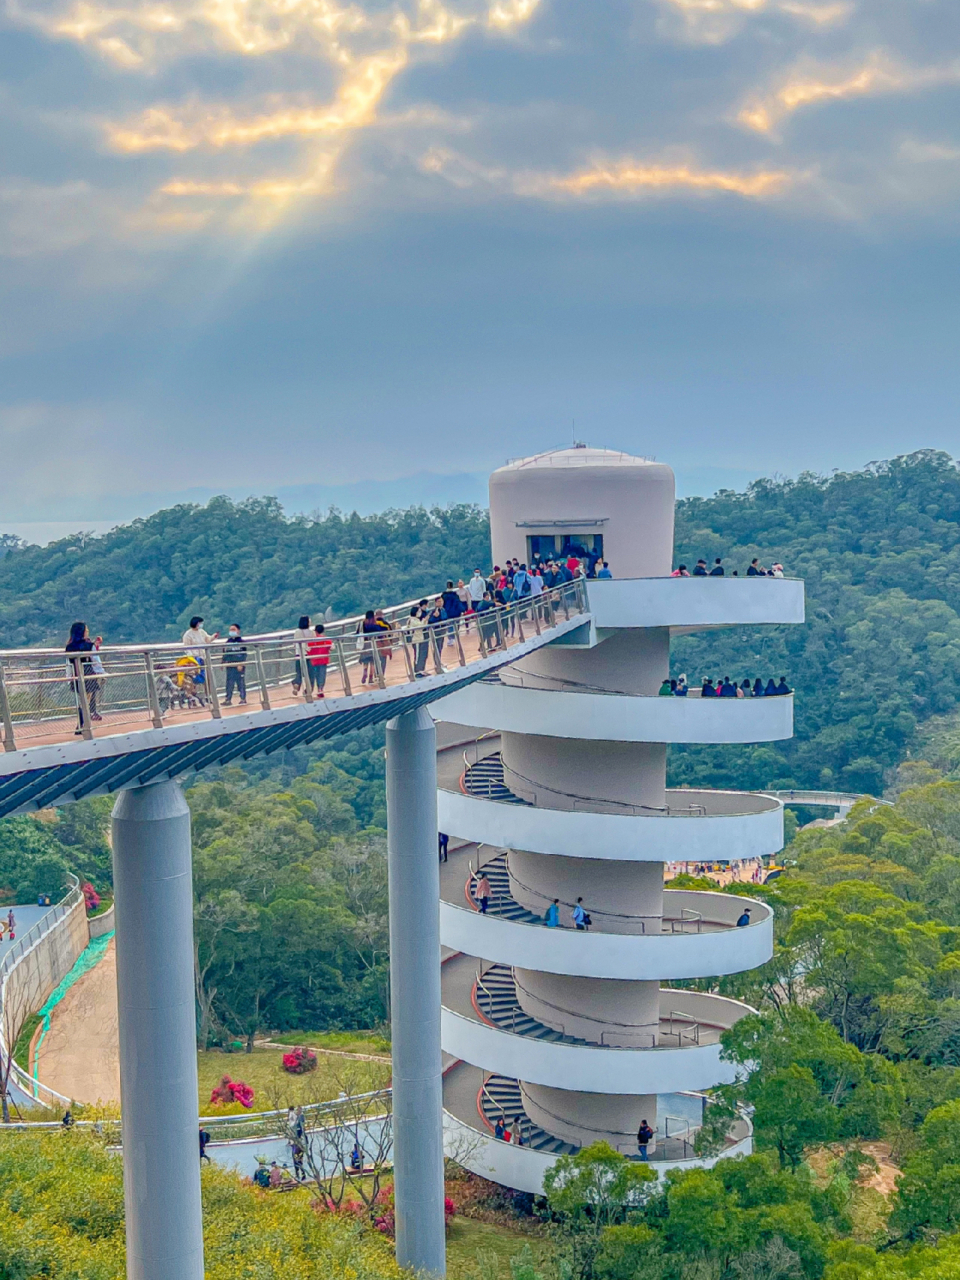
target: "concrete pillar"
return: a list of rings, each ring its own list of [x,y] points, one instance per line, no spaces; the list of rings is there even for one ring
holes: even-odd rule
[[[114,808],[112,837],[117,929],[116,937],[125,1210],[128,1280],[204,1280],[198,1136],[198,1101],[193,946],[193,911],[190,814],[178,783],[169,781],[121,792]]]
[[[445,1250],[440,1013],[439,877],[436,798],[436,735],[432,718],[422,709],[389,720],[386,731],[389,896],[396,1255],[400,1265],[438,1278],[445,1275]]]

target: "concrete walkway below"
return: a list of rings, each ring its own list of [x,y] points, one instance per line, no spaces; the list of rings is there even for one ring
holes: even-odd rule
[[[38,1076],[43,1083],[67,1097],[86,1103],[102,1102],[120,1104],[120,1088],[115,939],[111,939],[103,958],[71,988],[50,1014],[50,1028],[43,1040],[39,1055]]]

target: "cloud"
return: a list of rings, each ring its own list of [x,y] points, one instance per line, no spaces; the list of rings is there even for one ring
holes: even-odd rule
[[[106,124],[107,143],[116,151],[133,154],[157,150],[185,152],[200,148],[247,147],[291,137],[306,138],[339,134],[367,126],[375,121],[377,108],[389,83],[407,63],[407,53],[401,49],[389,55],[377,55],[364,59],[349,69],[332,103],[304,105],[276,103],[271,110],[242,115],[228,105],[192,103],[184,107],[151,106],[127,124]]]
[[[635,194],[648,190],[694,190],[702,192],[728,192],[755,198],[772,194],[782,189],[791,179],[791,175],[784,170],[762,170],[751,173],[697,169],[685,164],[675,165],[645,164],[630,159],[611,165],[600,164],[551,181],[556,190],[578,196],[607,193]]]
[[[463,188],[481,184],[523,196],[555,200],[571,197],[613,197],[625,198],[654,193],[730,193],[749,198],[760,198],[778,193],[793,180],[793,175],[783,170],[762,170],[751,172],[708,170],[686,162],[646,162],[630,159],[595,164],[568,174],[554,174],[535,171],[515,171],[482,165],[446,149],[434,148],[421,158],[421,171],[443,177],[454,185]]]
[[[941,66],[911,67],[898,63],[882,50],[877,50],[858,66],[846,68],[836,66],[797,68],[787,73],[776,89],[747,103],[739,112],[737,118],[740,123],[757,132],[770,134],[783,119],[804,107],[873,95],[913,92],[940,85],[960,82],[960,62]]]
[[[783,16],[801,24],[821,29],[838,25],[846,21],[854,11],[852,0],[825,0],[821,3],[811,0],[659,0],[665,19],[664,32],[696,43],[721,44],[740,33],[746,23],[761,16],[768,19]]]

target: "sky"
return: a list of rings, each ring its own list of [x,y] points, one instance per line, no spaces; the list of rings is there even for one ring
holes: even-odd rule
[[[274,492],[304,509],[316,497],[363,505],[460,498],[504,459],[582,440],[671,462],[686,493],[741,486],[754,476],[845,469],[923,447],[959,452],[960,5],[944,0],[194,0],[3,0],[0,76],[0,529],[105,523],[150,511],[183,494]]]

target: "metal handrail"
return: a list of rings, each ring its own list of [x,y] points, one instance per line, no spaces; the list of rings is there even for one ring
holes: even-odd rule
[[[659,814],[670,816],[705,816],[706,810],[704,805],[691,805],[684,809],[678,809],[669,805],[657,806],[625,802],[599,797],[589,797],[563,791],[527,777],[503,762],[501,757],[504,779],[509,775],[536,788],[573,801],[575,806],[579,803],[588,804],[592,806],[608,805],[618,810],[626,811],[634,815]]]
[[[659,1048],[658,1037],[664,1035],[677,1036],[679,1046],[683,1045],[684,1029],[677,1030],[673,1028],[674,1021],[679,1019],[690,1029],[692,1042],[699,1046],[701,1023],[681,1011],[669,1010],[665,1018],[661,1012],[658,1016],[658,1029],[657,1033],[638,1030],[639,1024],[622,1023],[609,1019],[602,1019],[557,1005],[543,997],[531,992],[520,983],[513,974],[514,986],[532,999],[559,1013],[609,1027],[621,1028],[621,1032],[602,1032],[599,1045],[608,1050],[623,1049],[630,1052],[625,1046],[609,1045],[605,1043],[605,1035],[635,1032],[637,1037],[650,1035],[652,1049]],[[485,973],[478,969],[474,991],[481,992],[493,1001],[498,993],[490,990],[483,981]],[[511,1025],[513,1034],[518,1034],[515,1029],[517,1012],[533,1017],[518,1004],[511,1010]],[[660,1026],[666,1020],[670,1025],[671,1030],[661,1031]],[[569,1034],[564,1027],[562,1034]]]
[[[698,923],[697,932],[700,933],[703,920],[702,913],[690,908],[681,908],[681,917],[669,917],[662,914],[635,915],[628,913],[613,912],[581,903],[585,912],[591,915],[604,916],[612,919],[641,922],[641,931],[645,934],[647,920],[660,922],[661,928],[664,923]],[[543,898],[547,901],[553,901],[539,890],[526,884],[510,869],[506,868],[511,880],[524,889]],[[559,904],[572,910],[577,904],[559,898]],[[474,871],[471,864],[469,879],[475,881],[479,878],[480,871]],[[485,865],[491,866],[493,861],[503,861],[502,856]]]
[[[164,642],[156,644],[106,646],[79,654],[46,649],[0,650],[0,723],[5,751],[18,750],[17,735],[30,728],[80,717],[77,733],[89,739],[104,731],[95,727],[104,720],[106,732],[118,732],[120,723],[133,719],[161,728],[170,712],[195,711],[220,720],[228,671],[244,666],[244,686],[259,694],[261,710],[270,708],[270,689],[291,688],[307,702],[314,701],[309,678],[310,643],[287,631],[242,638],[235,658],[225,639],[203,644]],[[533,616],[537,632],[563,617],[579,616],[587,607],[583,583],[576,580],[536,597],[536,605],[527,600],[435,623],[409,617],[409,605],[383,610],[384,630],[362,633],[363,620],[348,619],[328,627],[323,637],[332,641],[328,669],[340,672],[343,697],[353,694],[349,672],[359,664],[365,668],[362,683],[386,688],[386,665],[395,653],[402,653],[408,681],[424,674],[428,656],[437,675],[443,673],[443,648],[454,647],[456,663],[467,666],[463,638],[475,623],[480,661],[496,651],[524,643],[523,620]],[[504,621],[517,623],[515,636]]]
[[[660,693],[644,694],[618,689],[605,688],[581,681],[526,671],[517,665],[512,665],[508,672],[493,674],[485,679],[485,683],[499,683],[508,688],[521,688],[529,691],[548,692],[563,692],[569,690],[581,690],[587,693],[598,695],[636,699],[652,699],[661,697]],[[701,686],[687,685],[688,694],[679,696],[696,699],[701,697]],[[534,680],[554,683],[547,685],[539,686],[523,684],[523,677]],[[514,681],[513,677],[518,675],[522,678],[518,681]],[[776,696],[794,696],[792,689],[789,694]],[[736,700],[745,700],[753,695],[745,695],[744,699]],[[725,702],[734,700],[726,697]]]
[[[228,1115],[209,1115],[199,1117],[199,1123],[212,1129],[242,1129],[255,1128],[268,1133],[276,1133],[276,1119],[286,1114],[287,1108],[275,1110]],[[353,1105],[378,1102],[392,1097],[392,1088],[387,1087],[381,1090],[305,1105],[301,1108],[305,1119],[321,1119],[343,1107],[345,1102]],[[108,1129],[111,1141],[122,1142],[122,1125],[120,1119],[88,1120],[76,1119],[73,1126],[102,1132]],[[13,1121],[3,1130],[53,1130],[62,1128],[62,1121]],[[364,1116],[364,1122],[380,1118],[388,1112]],[[260,1135],[244,1133],[234,1140],[239,1141]],[[231,1141],[230,1137],[217,1139],[214,1135],[213,1141]]]
[[[45,1106],[51,1105],[40,1097],[41,1090],[59,1103],[70,1103],[68,1099],[23,1071],[12,1057],[13,1049],[21,1028],[8,1028],[5,1001],[7,984],[11,975],[22,959],[50,933],[73,909],[84,901],[78,877],[68,873],[69,888],[64,897],[47,912],[6,952],[0,965],[0,1063],[9,1056],[10,1068],[8,1080],[13,1080],[20,1090]]]

